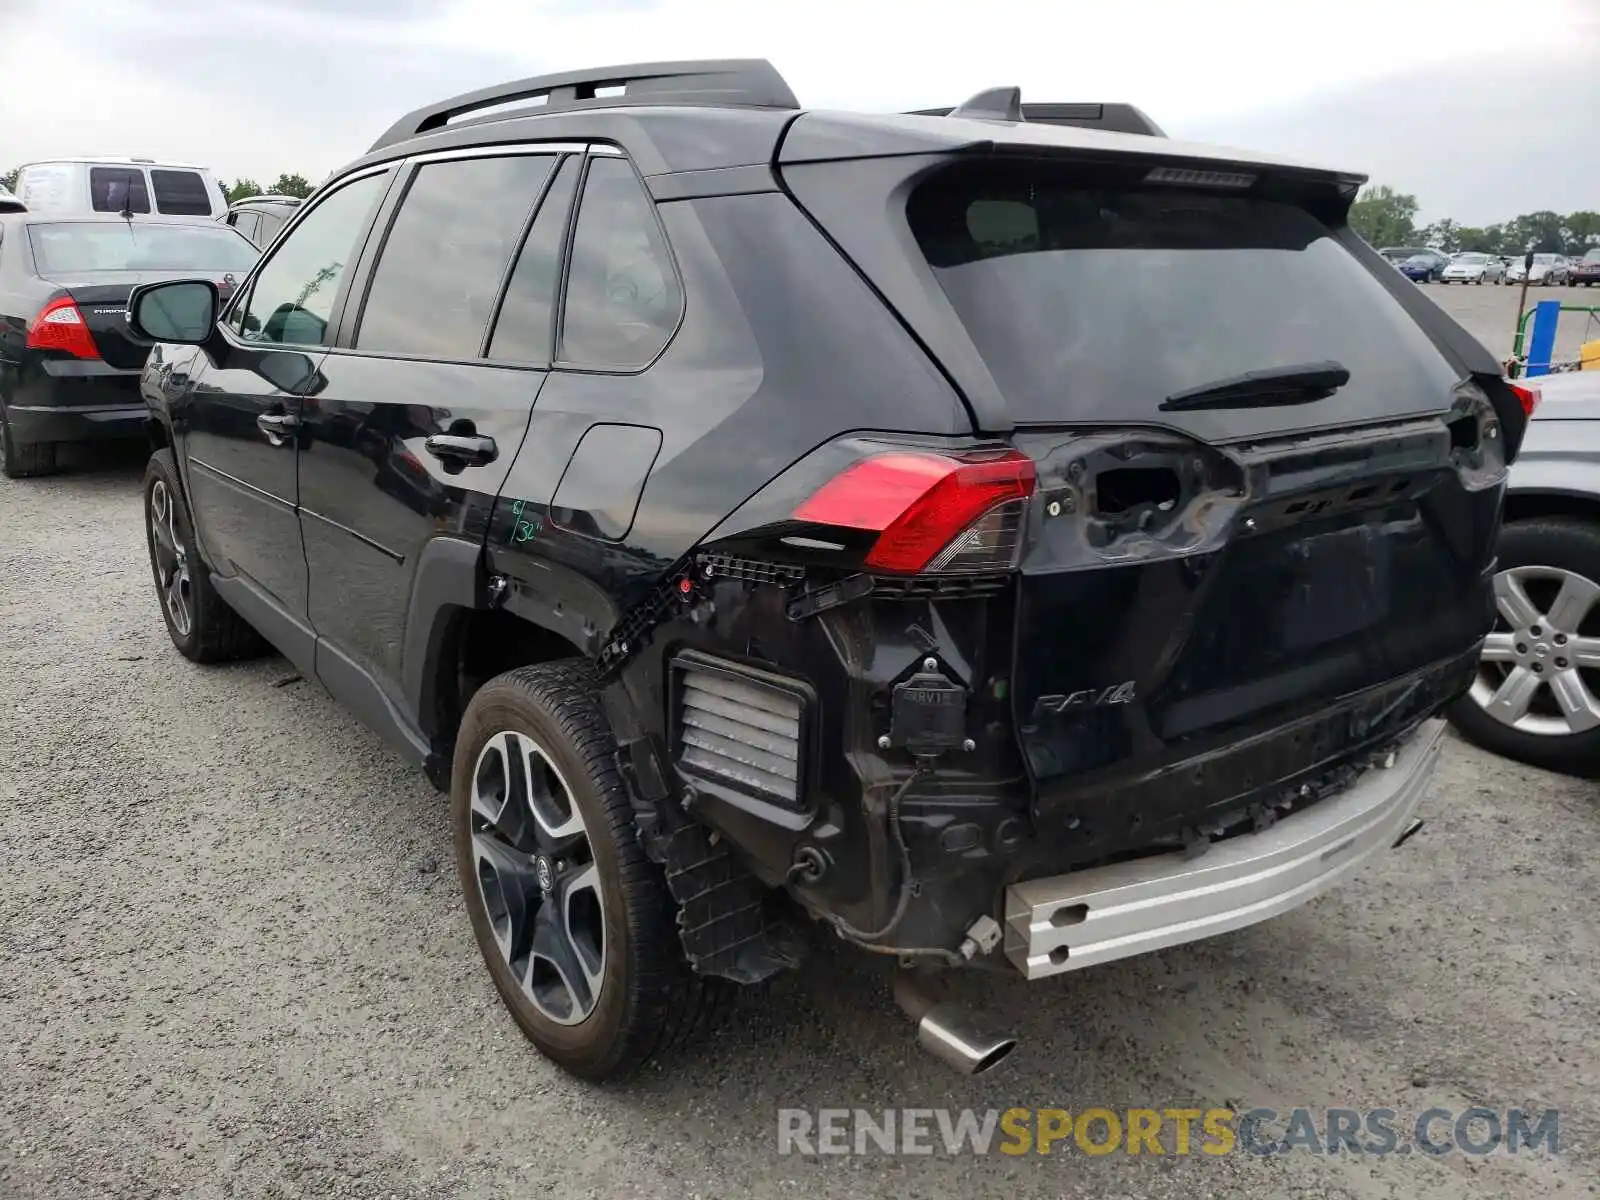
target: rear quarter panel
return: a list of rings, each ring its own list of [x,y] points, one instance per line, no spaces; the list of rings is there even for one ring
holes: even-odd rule
[[[551,567],[561,566],[591,582],[623,612],[749,496],[817,445],[856,429],[951,434],[971,427],[954,389],[876,296],[785,195],[772,192],[660,203],[658,208],[682,276],[687,305],[681,325],[661,357],[645,371],[628,374],[554,370],[538,398],[526,435],[495,509],[489,536],[490,566],[532,584],[551,580]],[[590,455],[568,466],[592,426],[629,425],[645,434],[630,441],[656,450],[651,461],[616,463],[615,478],[573,479],[569,471],[594,469]],[[593,512],[551,511],[559,484],[563,497],[592,497]],[[616,511],[635,509],[625,535],[614,539],[577,532],[618,528]],[[637,504],[620,492],[639,490]]]

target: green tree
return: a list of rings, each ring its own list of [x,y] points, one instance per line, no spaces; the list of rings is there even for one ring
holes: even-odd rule
[[[1374,247],[1414,244],[1417,236],[1414,223],[1419,207],[1416,196],[1396,192],[1387,184],[1366,188],[1351,206],[1349,222],[1358,234]]]
[[[303,198],[310,195],[313,186],[300,174],[281,174],[269,190],[274,194],[284,195]]]
[[[14,190],[19,173],[19,169],[14,168],[0,176],[0,184],[9,190]]]
[[[1600,246],[1600,212],[1586,211],[1579,211],[1567,215],[1564,219],[1567,253],[1580,254],[1589,248]]]
[[[262,187],[253,179],[244,177],[235,180],[231,185],[226,185],[226,190],[230,204],[243,198],[262,194]]]
[[[1453,220],[1446,218],[1425,227],[1418,235],[1426,245],[1451,253],[1468,248],[1461,244],[1461,227]]]
[[[1509,245],[1503,248],[1508,252],[1521,253],[1530,248],[1538,252],[1553,253],[1562,253],[1566,240],[1563,216],[1551,211],[1543,210],[1534,213],[1523,214],[1507,224],[1506,234]]]

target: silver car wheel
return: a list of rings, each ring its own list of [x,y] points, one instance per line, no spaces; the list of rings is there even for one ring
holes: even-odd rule
[[[560,1025],[576,1025],[590,1016],[599,1000],[606,962],[607,943],[599,876],[584,818],[564,778],[544,749],[525,734],[506,730],[488,740],[474,768],[471,798],[471,832],[476,881],[499,950],[525,995],[542,1015]]]
[[[1504,570],[1495,577],[1494,591],[1498,615],[1497,628],[1487,637],[1470,695],[1496,722],[1534,736],[1559,737],[1579,734],[1600,727],[1600,636],[1583,636],[1579,630],[1600,599],[1600,584],[1574,572],[1552,567],[1528,566]],[[1541,603],[1530,595],[1530,590],[1544,598]]]

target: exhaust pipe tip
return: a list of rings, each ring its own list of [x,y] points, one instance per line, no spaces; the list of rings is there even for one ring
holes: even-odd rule
[[[1010,1034],[996,1032],[985,1027],[966,1010],[950,1004],[941,1004],[931,1009],[918,1021],[917,1038],[920,1045],[935,1057],[965,1075],[977,1075],[987,1072],[1009,1056],[1017,1045],[1017,1039]]]
[[[917,1023],[917,1039],[920,1045],[941,1061],[966,1075],[976,1075],[988,1071],[1005,1059],[1017,1047],[1017,1039],[1010,1033],[997,1031],[962,1006],[947,1002],[938,1002],[922,988],[909,971],[896,971],[892,985],[893,996],[903,1011]]]

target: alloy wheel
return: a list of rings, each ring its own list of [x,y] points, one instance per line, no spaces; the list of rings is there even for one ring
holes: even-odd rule
[[[507,730],[490,738],[476,761],[471,791],[471,842],[476,881],[496,943],[515,980],[538,1012],[556,1024],[575,1025],[591,1015],[599,998],[605,967],[607,942],[599,875],[584,819],[563,776],[545,750],[525,734]]]
[[[193,588],[186,548],[176,529],[175,499],[164,480],[158,479],[152,485],[150,495],[149,524],[158,581],[164,603],[174,628],[181,637],[188,637],[193,626]]]
[[[1600,585],[1578,573],[1554,567],[1526,566],[1502,570],[1493,581],[1497,613],[1496,629],[1487,637],[1471,693],[1472,699],[1499,723],[1527,734],[1551,737],[1571,736],[1600,727],[1600,591]]]

